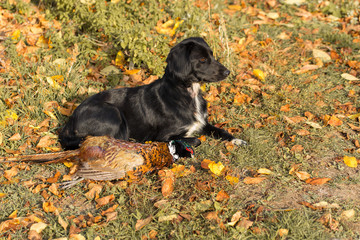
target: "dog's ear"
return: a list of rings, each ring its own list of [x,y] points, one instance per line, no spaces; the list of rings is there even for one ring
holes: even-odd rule
[[[194,45],[194,42],[190,41],[191,42],[182,42],[177,45],[171,49],[166,61],[167,62],[166,73],[169,74],[179,80],[183,80],[185,81],[187,77],[189,77],[190,74],[192,70],[190,59],[190,52]]]

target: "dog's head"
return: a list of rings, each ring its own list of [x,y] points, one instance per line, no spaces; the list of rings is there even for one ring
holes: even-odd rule
[[[172,79],[177,81],[181,81],[188,85],[195,82],[215,82],[223,80],[230,74],[229,70],[215,59],[212,51],[206,42],[202,38],[196,37],[192,37],[184,40],[172,48],[166,60],[167,64],[168,64],[165,71],[165,74],[169,75]]]

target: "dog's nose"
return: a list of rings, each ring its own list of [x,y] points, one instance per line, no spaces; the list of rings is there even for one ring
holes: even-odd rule
[[[227,70],[225,72],[224,70],[224,75],[227,76],[231,73],[229,72],[231,71]]]

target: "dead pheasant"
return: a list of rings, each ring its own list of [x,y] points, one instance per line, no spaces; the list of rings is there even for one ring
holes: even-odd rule
[[[27,155],[2,159],[7,162],[22,161],[26,162],[53,163],[67,161],[72,161],[77,163],[79,167],[75,174],[78,179],[68,182],[69,187],[84,179],[101,180],[106,180],[123,179],[128,175],[133,175],[137,176],[157,170],[170,165],[180,157],[188,157],[193,155],[193,149],[183,141],[178,140],[170,141],[169,143],[155,142],[144,144],[125,141],[104,136],[98,137],[88,137],[81,145],[79,149],[53,153],[31,155]]]

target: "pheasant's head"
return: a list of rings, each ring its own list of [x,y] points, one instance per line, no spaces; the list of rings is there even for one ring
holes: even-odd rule
[[[173,157],[174,161],[177,161],[179,158],[184,157],[193,157],[194,153],[194,151],[192,147],[188,144],[185,142],[181,140],[174,140],[170,141],[168,146],[170,152]]]

